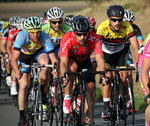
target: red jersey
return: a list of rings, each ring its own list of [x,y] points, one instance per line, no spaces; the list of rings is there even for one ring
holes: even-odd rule
[[[102,42],[99,38],[99,36],[92,32],[89,32],[86,43],[84,45],[80,45],[75,38],[75,36],[71,33],[73,32],[67,32],[63,37],[60,44],[60,57],[69,57],[74,58],[77,62],[81,62],[85,60],[88,56],[89,57],[93,50],[96,56],[98,54],[103,54],[103,52],[101,48],[102,44]]]
[[[8,41],[14,42],[17,36],[19,31],[17,29],[13,29],[9,32],[8,37]]]

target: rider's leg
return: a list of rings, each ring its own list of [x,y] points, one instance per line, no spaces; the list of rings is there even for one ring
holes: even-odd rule
[[[150,106],[149,104],[145,111],[145,122],[146,126],[150,126]]]
[[[122,71],[121,73],[120,71],[121,84],[123,88],[124,92],[124,96],[127,96],[128,91],[127,80],[126,82],[127,75],[127,71]]]
[[[95,87],[95,83],[94,82],[91,82],[87,83],[87,84],[86,88],[89,94],[91,102],[92,110],[92,116],[94,116],[94,112],[95,102],[94,93]],[[88,108],[87,109],[88,105],[86,103],[85,105],[85,112]],[[89,115],[85,115],[87,116],[87,122],[89,122]],[[86,114],[88,114],[87,112]]]
[[[27,79],[28,77],[27,73],[23,73],[23,74],[20,80],[18,80],[19,84],[19,89],[18,100],[19,106],[20,118],[20,122],[24,122],[25,121],[24,118],[25,102],[25,98],[27,89],[27,84],[28,86]]]
[[[71,105],[70,107],[71,99],[71,95],[70,97],[72,89],[73,88],[74,78],[75,80],[74,75],[70,75],[69,77],[69,81],[66,87],[65,88],[65,94],[63,104],[63,109],[64,113],[68,114],[71,113]],[[69,62],[68,66],[70,67],[68,67],[70,72],[76,72],[78,67],[76,62],[74,60],[70,59],[69,60],[68,64]]]

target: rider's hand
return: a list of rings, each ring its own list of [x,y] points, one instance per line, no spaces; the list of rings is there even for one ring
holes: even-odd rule
[[[68,84],[69,78],[70,77],[64,78],[66,77],[62,77],[62,83],[64,87]]]
[[[147,99],[147,104],[150,104],[150,98]]]
[[[60,74],[57,73],[55,69],[53,69],[52,72],[52,74],[54,78],[58,78],[58,75]]]
[[[138,68],[138,63],[135,62],[134,65],[135,63],[135,69],[137,72]]]
[[[17,79],[21,79],[21,78],[23,74],[22,71],[20,74],[19,70],[17,73],[16,71],[16,77]]]
[[[105,78],[103,75],[100,79],[100,82],[98,83],[102,83],[103,86],[108,85],[110,81],[109,77]]]

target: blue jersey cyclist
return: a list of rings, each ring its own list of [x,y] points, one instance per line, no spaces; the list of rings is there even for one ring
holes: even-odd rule
[[[55,53],[58,59],[59,56],[60,44],[60,42],[61,40],[64,35],[67,31],[71,31],[72,30],[71,26],[70,26],[63,22],[64,13],[62,9],[57,7],[52,7],[54,8],[50,8],[47,13],[47,18],[49,23],[46,24],[42,26],[42,31],[43,31],[49,35],[50,36],[54,46]]]
[[[19,101],[19,105],[20,119],[19,126],[21,126],[25,125],[24,113],[25,107],[25,99],[26,89],[28,85],[27,79],[29,70],[27,69],[23,69],[21,70],[23,74],[21,75],[19,74],[18,63],[30,64],[30,61],[34,59],[36,61],[40,64],[49,64],[49,56],[53,65],[55,61],[57,64],[58,62],[54,52],[54,48],[50,38],[47,34],[41,31],[42,24],[39,18],[31,16],[32,17],[29,17],[25,23],[25,27],[26,29],[20,32],[19,33],[15,41],[13,54],[12,55],[12,66],[14,70],[16,73],[16,77],[18,78],[19,86],[19,95],[18,97]],[[47,76],[46,73],[48,72],[48,68],[42,68],[40,76],[39,82],[41,85],[42,97],[44,97],[44,87],[46,83]],[[57,77],[57,73],[54,72],[56,71],[52,71],[53,76]],[[44,105],[44,101],[42,98],[42,102]]]

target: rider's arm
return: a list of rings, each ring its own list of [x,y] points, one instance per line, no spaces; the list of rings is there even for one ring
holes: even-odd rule
[[[19,78],[19,72],[18,65],[17,61],[18,61],[20,55],[20,51],[18,50],[13,50],[11,63],[12,65],[12,67],[16,74],[16,77]]]
[[[11,50],[13,43],[12,41],[8,41],[7,43],[7,47],[6,48],[9,58],[9,60],[11,60],[12,54]]]
[[[104,71],[105,66],[104,55],[102,54],[97,54],[99,55],[95,55],[96,60],[97,64],[98,68],[97,66],[97,71]]]
[[[64,76],[64,74],[67,68],[68,61],[68,57],[60,57],[60,73],[63,78]]]
[[[147,85],[149,81],[149,77],[150,63],[150,59],[145,57],[143,57],[143,61],[142,65],[141,69],[142,67],[141,72],[142,84],[143,84],[146,90],[147,95],[149,92],[149,87],[148,89]]]
[[[135,59],[134,62],[135,64],[138,63],[138,57],[139,59],[138,50],[138,44],[136,35],[134,36],[129,39],[132,46],[134,50],[134,55]]]
[[[143,43],[144,39],[138,39],[138,44],[141,45]]]
[[[6,49],[7,39],[4,39],[2,38],[1,51],[5,54],[7,52]]]
[[[56,62],[58,65],[58,61],[54,52],[53,53],[49,53],[49,56],[51,60],[52,64],[54,64]]]

